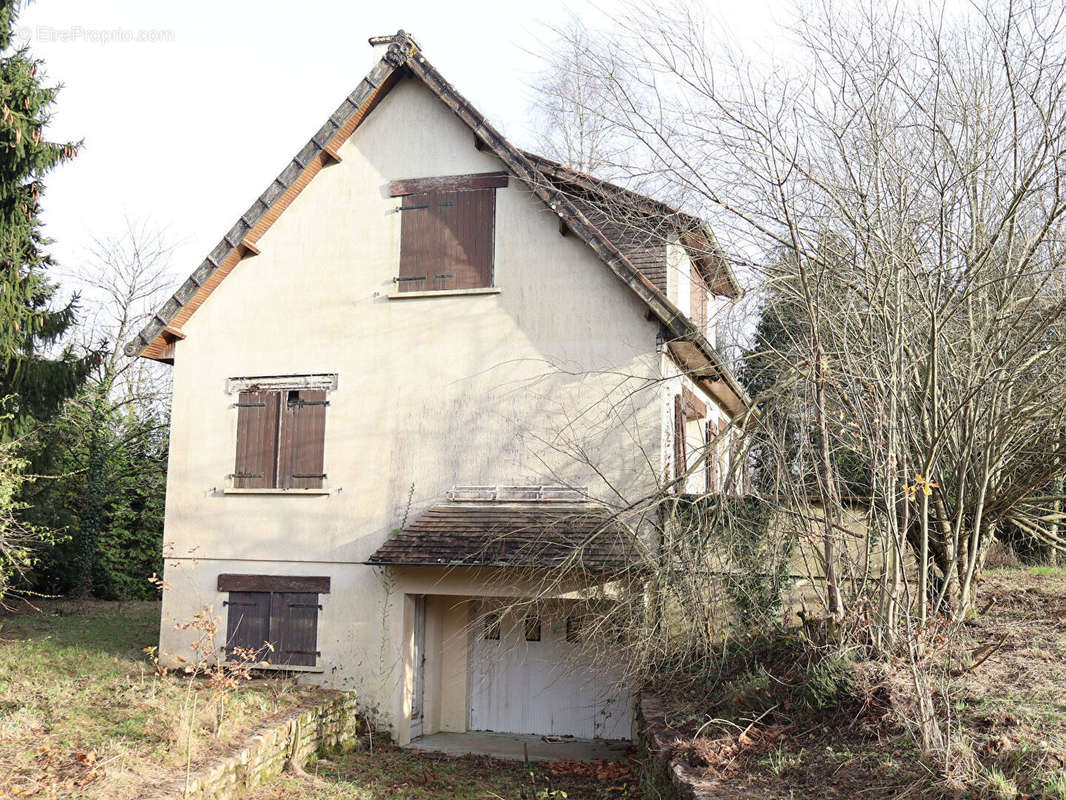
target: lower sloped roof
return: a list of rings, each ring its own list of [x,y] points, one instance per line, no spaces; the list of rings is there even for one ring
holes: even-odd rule
[[[368,560],[370,564],[404,566],[453,566],[527,568],[551,568],[568,567],[596,572],[618,571],[634,565],[637,559],[635,541],[627,528],[616,520],[609,509],[593,503],[527,503],[508,501],[479,501],[475,502],[448,502],[431,507],[403,530],[385,542]]]

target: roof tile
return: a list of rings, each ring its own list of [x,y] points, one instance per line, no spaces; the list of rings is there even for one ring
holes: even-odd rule
[[[529,503],[502,501],[450,502],[431,507],[405,529],[385,542],[369,559],[369,563],[384,565],[418,565],[544,568],[568,566],[597,572],[621,570],[635,563],[637,551],[632,536],[626,527],[615,520],[608,508],[592,503]]]

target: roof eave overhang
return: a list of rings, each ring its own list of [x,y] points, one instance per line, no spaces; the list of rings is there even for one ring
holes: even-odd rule
[[[735,301],[743,297],[744,293],[732,269],[728,260],[708,226],[702,223],[698,232],[694,237],[683,237],[682,243],[702,274],[708,280],[711,290],[715,295],[727,297]]]
[[[437,561],[433,560],[419,561],[371,559],[365,563],[371,566],[402,567],[425,567],[483,569],[498,569],[532,571],[555,571],[560,568],[561,564],[545,564],[486,562],[474,563],[462,561]],[[568,566],[566,571],[596,573],[611,573],[621,571],[629,568],[621,566],[613,567],[579,565]]]
[[[244,259],[259,254],[258,241],[319,171],[339,161],[338,150],[395,82],[407,60],[392,49],[381,59],[288,165],[231,228],[203,262],[154,316],[136,338],[125,344],[126,355],[173,363],[175,341],[164,335],[168,329],[182,335],[181,327],[218,284]],[[407,46],[414,49],[413,40]]]
[[[688,377],[705,391],[733,419],[743,420],[744,414],[753,406],[750,398],[730,371],[724,368],[717,353],[704,338],[697,333],[698,338],[678,338],[667,342],[667,350],[674,361]]]
[[[612,185],[608,182],[587,175],[527,151],[519,151],[536,164],[539,170],[559,179],[567,181],[590,191],[602,192],[605,185],[632,198],[634,202],[643,206],[650,206],[654,213],[677,220],[679,228],[695,232],[681,237],[681,243],[700,268],[703,274],[712,276],[711,290],[716,294],[736,300],[743,296],[744,291],[711,229],[703,220],[673,208],[663,202],[640,196],[630,190]]]

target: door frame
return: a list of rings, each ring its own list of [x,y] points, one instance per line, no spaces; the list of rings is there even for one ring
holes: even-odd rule
[[[425,674],[426,652],[425,642],[426,626],[426,595],[413,595],[413,631],[412,654],[413,680],[410,722],[410,738],[414,739],[423,735],[425,715]]]

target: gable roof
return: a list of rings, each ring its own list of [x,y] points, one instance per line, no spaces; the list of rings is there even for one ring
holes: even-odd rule
[[[570,200],[661,292],[666,293],[668,264],[665,244],[676,239],[683,245],[715,294],[735,298],[742,296],[743,292],[712,232],[703,220],[675,209],[662,202],[607,181],[576,170],[534,153],[523,151],[552,187],[565,194]]]
[[[554,568],[565,566],[595,572],[609,572],[626,569],[639,561],[633,538],[606,508],[592,503],[558,503],[498,501],[453,502],[437,504],[421,514],[405,529],[387,540],[368,560],[369,564],[401,566],[451,566],[510,568]]]
[[[732,416],[750,404],[742,388],[707,338],[665,295],[665,271],[659,276],[647,261],[647,228],[643,238],[613,230],[617,243],[595,221],[612,231],[604,212],[603,199],[622,189],[516,149],[427,61],[414,39],[400,29],[395,36],[371,40],[372,45],[390,42],[386,53],[289,164],[232,227],[202,263],[125,348],[125,353],[172,363],[175,343],[184,337],[181,327],[219,284],[242,260],[259,254],[256,243],[320,170],[340,161],[339,149],[403,74],[414,75],[473,131],[479,147],[495,154],[517,178],[556,213],[562,225],[586,243],[612,271],[636,293],[662,325],[672,355],[696,382],[701,384]],[[583,198],[564,190],[563,183],[581,189],[583,181],[596,189]],[[657,202],[642,197],[650,210]],[[648,275],[633,262],[643,263]]]

